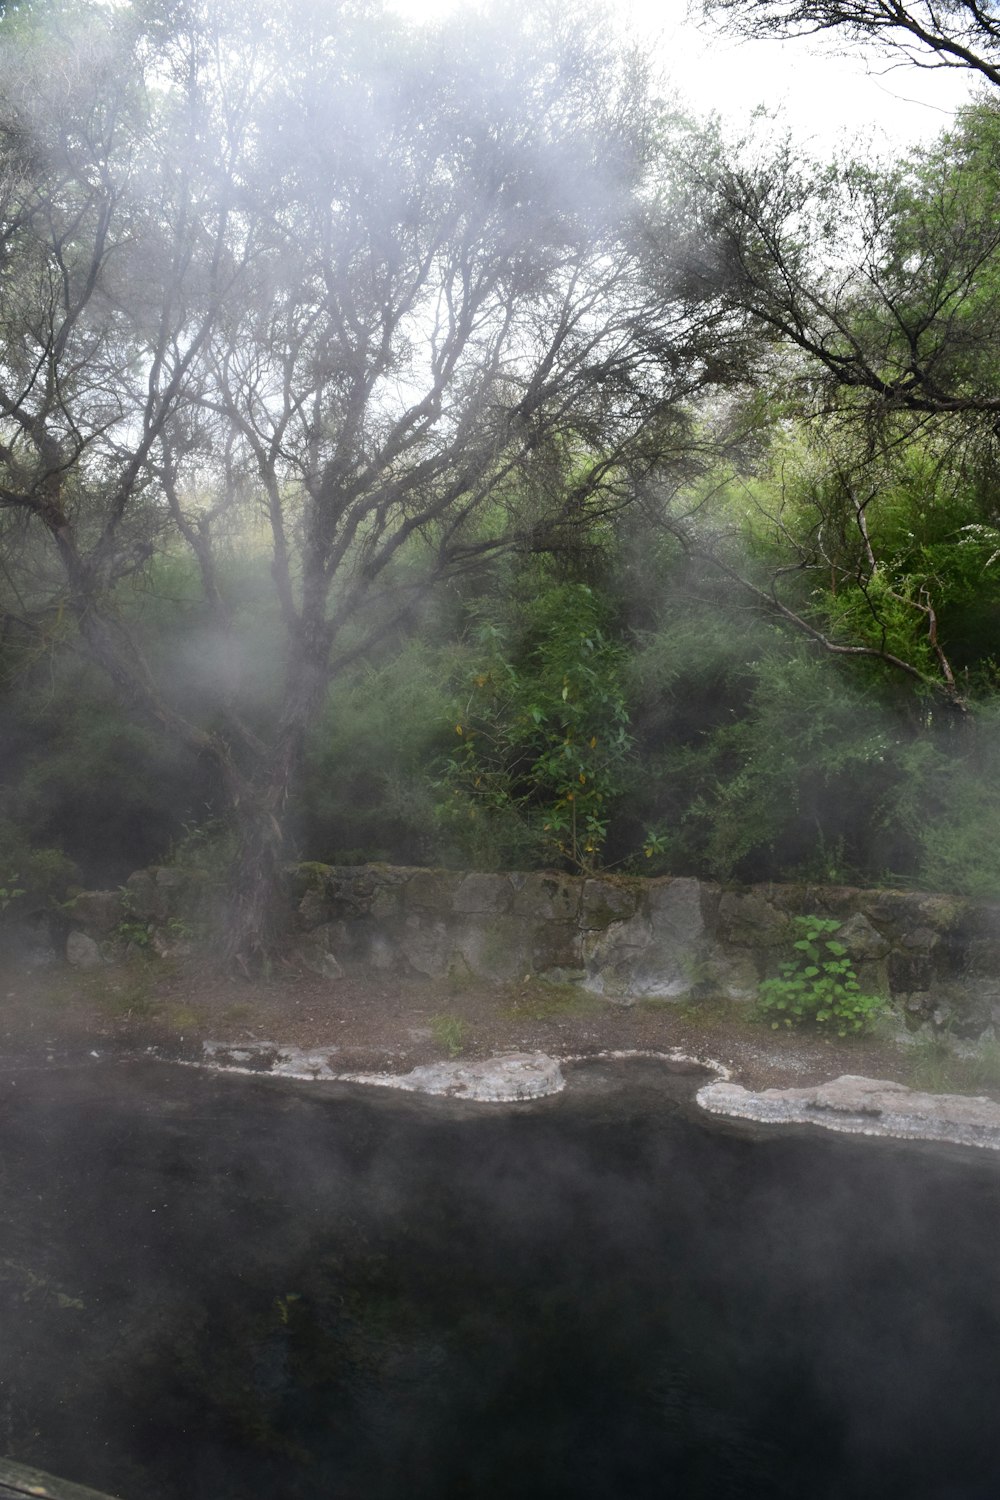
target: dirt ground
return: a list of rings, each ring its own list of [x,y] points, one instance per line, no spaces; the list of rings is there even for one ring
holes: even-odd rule
[[[918,1075],[917,1052],[886,1035],[840,1041],[802,1032],[774,1032],[750,1018],[746,1004],[643,1001],[625,1007],[569,986],[556,986],[533,980],[504,986],[464,985],[357,970],[334,980],[320,978],[296,964],[279,965],[272,977],[253,982],[209,974],[201,965],[138,959],[122,965],[84,973],[61,963],[33,970],[0,968],[0,1049],[8,1055],[112,1050],[132,1055],[153,1048],[167,1056],[198,1056],[203,1041],[229,1042],[266,1041],[334,1052],[346,1071],[406,1071],[417,1065],[449,1057],[482,1057],[504,1051],[543,1051],[560,1057],[616,1050],[682,1051],[727,1064],[736,1080],[754,1089],[812,1083],[851,1072],[921,1086],[963,1090],[962,1070],[952,1066],[939,1082]],[[994,1093],[979,1077],[969,1078],[965,1091]]]

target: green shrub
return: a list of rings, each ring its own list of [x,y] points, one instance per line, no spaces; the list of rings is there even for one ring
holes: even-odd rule
[[[68,888],[78,880],[79,872],[72,860],[59,848],[33,846],[13,823],[0,818],[0,912],[13,905],[20,912],[50,910],[65,902]]]
[[[599,867],[613,807],[622,792],[633,749],[623,679],[626,650],[612,632],[608,601],[586,584],[566,583],[549,586],[525,603],[517,631],[488,621],[480,627],[477,657],[458,694],[452,711],[453,749],[440,763],[436,787],[441,828],[460,854],[477,864],[556,863],[581,871]]]
[[[866,1031],[885,1006],[882,997],[863,994],[845,946],[833,936],[842,926],[837,920],[806,916],[794,918],[794,926],[800,935],[793,945],[796,954],[781,965],[780,977],[764,981],[759,988],[756,1009],[759,1016],[770,1021],[772,1029],[810,1023],[834,1031],[841,1037]]]

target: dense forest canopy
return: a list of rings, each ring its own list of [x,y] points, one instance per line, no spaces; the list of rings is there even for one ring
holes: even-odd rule
[[[638,51],[614,43],[598,8],[507,8],[416,30],[369,3],[63,5],[36,0],[0,20],[0,668],[5,701],[0,886],[32,901],[59,899],[73,878],[116,880],[141,861],[209,847],[226,894],[226,952],[246,967],[276,942],[282,865],[292,857],[647,869],[719,876],[912,880],[985,893],[1000,873],[992,790],[1000,623],[1000,525],[996,497],[1000,296],[998,105],[988,91],[934,144],[894,162],[811,162],[784,141],[735,140],[672,109]],[[934,9],[941,36],[924,36],[924,11],[865,6],[760,6],[739,8],[751,28],[839,27],[993,77],[994,21],[962,4]]]

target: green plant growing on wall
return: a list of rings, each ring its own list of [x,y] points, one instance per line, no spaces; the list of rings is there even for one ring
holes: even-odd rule
[[[835,920],[811,915],[793,918],[793,924],[799,935],[793,945],[795,956],[781,964],[779,977],[764,981],[759,988],[755,1011],[775,1029],[811,1024],[833,1031],[840,1037],[866,1032],[885,1006],[881,996],[863,994],[846,947],[834,937],[843,925]]]

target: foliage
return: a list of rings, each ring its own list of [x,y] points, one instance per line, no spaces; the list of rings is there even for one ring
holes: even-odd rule
[[[439,785],[441,816],[453,838],[466,851],[484,851],[483,823],[494,841],[505,831],[509,846],[489,849],[494,858],[518,839],[521,852],[586,870],[598,866],[607,834],[609,812],[621,789],[632,746],[622,679],[625,651],[608,633],[606,603],[586,584],[564,584],[551,587],[525,606],[519,639],[489,621],[478,630],[478,657],[454,716],[455,747],[442,765]]]
[[[931,890],[951,891],[979,899],[996,900],[1000,887],[1000,816],[995,789],[1000,772],[1000,741],[997,722],[999,705],[994,702],[976,706],[966,723],[939,743],[925,738],[908,747],[902,761],[903,776],[898,797],[898,821],[910,829],[917,852],[914,881]]]
[[[15,872],[0,878],[3,882],[0,886],[0,913],[4,912],[10,905],[14,901],[25,894],[25,889],[16,885],[19,877]]]
[[[59,848],[33,846],[14,822],[0,818],[0,912],[12,907],[16,910],[46,911],[54,909],[66,901],[68,889],[79,879],[79,872],[73,861]]]
[[[321,715],[308,740],[304,772],[294,810],[293,829],[305,852],[329,863],[356,863],[371,859],[394,859],[417,864],[441,858],[435,793],[428,768],[444,753],[452,733],[449,722],[453,689],[448,678],[467,667],[467,652],[434,639],[445,634],[433,616],[425,621],[421,635],[390,643],[389,650],[344,672],[332,685]]]
[[[863,994],[846,949],[834,936],[843,925],[837,921],[812,915],[793,918],[793,924],[800,935],[793,944],[796,955],[781,964],[780,976],[761,983],[756,1004],[757,1013],[775,1029],[809,1023],[834,1031],[841,1037],[866,1031],[884,1007],[882,997]]]
[[[827,32],[844,34],[852,41],[873,45],[889,55],[922,66],[948,66],[968,69],[993,85],[1000,84],[1000,29],[993,9],[968,0],[917,0],[888,4],[881,0],[774,0],[705,0],[705,11],[724,19],[737,33],[754,38],[782,37]]]
[[[262,12],[211,0],[200,6],[41,7],[0,56],[0,253],[6,283],[0,314],[2,525],[14,566],[0,582],[22,630],[67,617],[78,649],[105,673],[128,712],[211,766],[240,842],[231,873],[226,948],[234,962],[261,957],[275,935],[288,806],[297,797],[304,750],[333,678],[403,629],[435,585],[513,547],[541,554],[631,501],[635,480],[691,446],[686,408],[699,389],[732,380],[721,313],[695,305],[681,272],[654,285],[644,276],[645,245],[668,232],[672,205],[656,184],[671,134],[638,49],[616,48],[586,5],[457,15],[435,31],[411,31],[376,5],[330,7],[306,0]],[[121,597],[186,552],[198,585],[177,595],[176,638],[199,693],[178,695],[170,652],[149,652]],[[249,609],[234,601],[232,536],[240,530],[255,547],[276,631],[261,659],[261,691],[244,637]],[[600,808],[578,821],[565,795],[566,840],[582,849],[599,836]],[[207,714],[208,681],[220,687]]]

